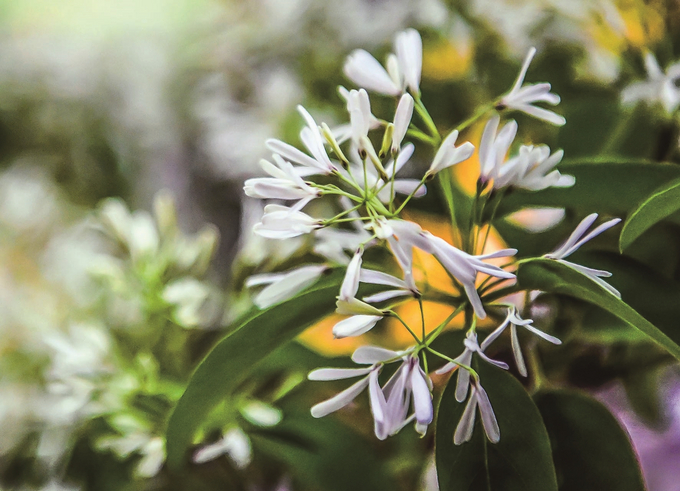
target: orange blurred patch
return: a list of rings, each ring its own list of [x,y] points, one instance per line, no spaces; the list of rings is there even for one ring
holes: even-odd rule
[[[339,339],[334,338],[332,331],[333,326],[346,316],[332,315],[325,318],[300,334],[297,338],[300,342],[309,348],[323,355],[331,357],[351,354],[357,347],[367,344],[365,336],[350,337]]]
[[[424,79],[439,80],[439,81],[459,78],[468,72],[471,64],[473,53],[472,45],[455,46],[453,43],[445,39],[441,39],[432,44],[429,44],[423,55],[423,59],[422,74]]]
[[[423,308],[426,334],[437,328],[456,309],[448,305],[432,302],[423,302]],[[391,349],[400,349],[414,345],[414,338],[398,320],[392,318],[387,320],[386,332]],[[420,337],[422,334],[422,325],[421,314],[419,304],[415,299],[397,308],[396,311],[414,333]],[[448,328],[452,327],[458,329],[462,328],[464,316],[462,312],[449,323]]]

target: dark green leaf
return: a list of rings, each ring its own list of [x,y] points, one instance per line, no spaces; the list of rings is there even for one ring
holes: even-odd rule
[[[555,472],[551,458],[551,452],[547,433],[537,408],[521,384],[510,374],[488,364],[480,364],[478,368],[482,385],[487,392],[496,414],[500,429],[500,442],[494,445],[488,441],[481,426],[478,413],[472,440],[459,446],[453,444],[453,435],[464,410],[465,403],[458,403],[455,399],[456,378],[452,378],[442,396],[438,411],[435,442],[437,472],[441,491],[557,491]]]
[[[569,188],[551,188],[536,192],[516,190],[503,199],[496,214],[499,217],[526,207],[559,207],[585,214],[595,212],[623,216],[658,187],[674,179],[680,178],[680,166],[642,161],[613,162],[609,160],[595,160],[587,162],[566,162],[557,166],[561,173],[575,176],[576,184]]]
[[[621,231],[620,240],[620,250],[622,251],[653,225],[669,216],[680,209],[680,179],[676,179],[670,183],[664,185],[653,192],[642,201],[634,210],[629,213]]]
[[[599,491],[607,489],[619,491],[644,491],[645,488],[638,462],[627,436],[614,417],[603,405],[591,398],[575,392],[559,391],[551,391],[538,393],[534,398],[549,433],[560,491]]]
[[[173,469],[183,465],[186,450],[191,443],[194,434],[212,408],[230,395],[252,370],[255,365],[278,347],[287,342],[316,321],[333,312],[335,308],[335,298],[342,280],[342,274],[338,272],[322,280],[309,290],[295,298],[263,311],[257,311],[247,316],[234,331],[216,345],[197,368],[170,418],[166,435],[168,463]]]
[[[676,343],[680,342],[680,332],[673,330],[662,331],[646,319],[630,306],[607,291],[586,276],[566,265],[551,259],[536,258],[524,261],[518,269],[518,281],[522,288],[568,295],[594,304],[606,310],[628,324],[643,332],[676,358],[680,360],[680,347]]]

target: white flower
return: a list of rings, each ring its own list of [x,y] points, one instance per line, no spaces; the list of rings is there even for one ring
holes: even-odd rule
[[[205,445],[196,451],[193,456],[193,463],[200,464],[213,460],[222,455],[227,455],[232,461],[238,469],[243,469],[249,465],[252,459],[252,448],[250,440],[243,430],[235,426],[225,433],[221,439],[216,442]]]
[[[455,395],[457,402],[463,402],[467,396],[470,383],[470,372],[468,371],[471,366],[473,355],[475,352],[485,361],[506,370],[509,368],[506,363],[489,358],[483,351],[487,347],[478,345],[477,334],[472,330],[468,332],[464,341],[464,351],[452,362],[446,364],[434,373],[443,374],[448,372],[459,366],[463,368],[458,371],[457,385]]]
[[[502,324],[495,330],[482,342],[481,349],[484,350],[503,332],[508,325],[510,325],[511,339],[511,345],[513,350],[513,354],[520,374],[525,377],[527,376],[527,371],[518,338],[516,326],[521,326],[529,331],[545,340],[557,345],[561,345],[561,340],[553,336],[547,334],[532,326],[533,320],[529,319],[525,320],[519,316],[514,305],[508,309],[507,317]]]
[[[564,260],[564,258],[572,254],[583,244],[622,221],[616,218],[603,223],[598,226],[584,237],[583,236],[588,228],[594,223],[598,216],[596,212],[584,218],[570,236],[559,248],[552,252],[544,255],[544,257],[557,260],[562,263],[569,266],[587,276],[601,286],[618,298],[621,298],[620,292],[600,278],[605,277],[610,277],[611,273],[606,271],[593,269]]]
[[[413,29],[408,29],[396,35],[395,42],[395,49],[400,71],[403,76],[405,84],[414,94],[418,94],[422,67],[422,40],[419,33]]]
[[[360,281],[366,283],[382,285],[395,287],[397,289],[381,292],[362,299],[366,302],[380,302],[401,296],[418,295],[418,291],[412,291],[405,281],[383,272],[372,270],[362,269],[360,273]]]
[[[408,130],[412,118],[414,107],[414,101],[411,95],[407,94],[403,94],[399,102],[395,114],[391,150],[394,155],[399,151],[402,142]]]
[[[522,85],[530,64],[537,50],[532,47],[526,57],[517,79],[510,92],[503,96],[497,106],[498,109],[502,109],[507,108],[520,111],[537,118],[558,126],[563,126],[566,122],[565,118],[549,110],[532,105],[534,102],[545,102],[551,105],[557,105],[560,101],[560,97],[556,94],[550,93],[551,86],[549,83],[545,83],[526,85]]]
[[[368,94],[364,89],[350,91],[347,97],[347,110],[350,116],[351,136],[352,141],[357,148],[362,149],[370,129],[375,118],[371,112],[370,102]]]
[[[428,253],[432,253],[432,246],[425,236],[423,231],[420,226],[413,222],[401,220],[390,220],[385,222],[379,235],[387,241],[394,256],[404,273],[404,281],[412,291],[417,291],[413,274],[413,247],[416,246]]]
[[[494,115],[486,124],[479,146],[480,178],[484,184],[491,180],[495,180],[498,176],[502,165],[517,133],[517,123],[512,120],[505,124],[499,133],[498,128],[500,121],[500,116]]]
[[[369,377],[371,400],[371,405],[375,422],[375,435],[382,440],[400,431],[405,425],[414,420],[416,421],[416,431],[424,435],[433,418],[433,409],[431,391],[431,381],[420,366],[418,356],[409,355],[404,360],[401,366],[381,390],[379,386],[377,377]],[[408,417],[408,412],[412,401],[413,413]]]
[[[260,222],[253,227],[253,232],[266,238],[278,239],[282,239],[295,237],[312,232],[322,226],[319,221],[304,213],[285,206],[271,204],[264,207],[264,214]]]
[[[657,60],[651,52],[647,52],[644,59],[648,80],[643,82],[637,82],[630,85],[623,90],[621,94],[622,102],[626,104],[644,100],[651,102],[659,102],[669,114],[674,112],[680,103],[680,88],[678,88],[677,83],[680,78],[680,63],[676,63],[668,67],[665,75],[658,64]]]
[[[408,87],[414,94],[418,94],[422,65],[422,41],[418,32],[413,29],[408,29],[395,37],[395,50],[398,55],[390,54],[387,61],[387,70],[367,51],[361,49],[353,51],[347,59],[343,68],[344,74],[351,80],[360,87],[383,94],[393,96],[399,95]]]
[[[342,338],[350,336],[357,336],[363,334],[372,328],[382,318],[383,312],[367,303],[355,298],[359,286],[363,249],[359,249],[355,254],[347,267],[345,277],[341,286],[340,293],[337,300],[337,308],[336,312],[345,315],[352,316],[339,322],[333,328],[333,333],[336,338]]]
[[[260,163],[264,170],[273,177],[257,178],[252,178],[245,181],[244,186],[245,194],[250,197],[261,199],[301,200],[293,209],[298,210],[303,208],[307,203],[321,194],[319,190],[307,184],[295,170],[293,166],[275,153],[273,157],[277,165],[275,165],[266,160],[262,159]]]
[[[308,376],[308,380],[321,381],[340,380],[365,375],[365,377],[335,396],[312,407],[311,412],[312,416],[316,418],[323,417],[348,405],[369,385],[369,380],[375,377],[376,381],[384,362],[401,357],[400,353],[378,347],[367,346],[356,349],[352,357],[355,362],[361,364],[370,364],[370,367],[354,369],[322,368],[312,371]],[[372,400],[375,395],[371,395]]]
[[[447,270],[452,275],[461,283],[477,316],[481,319],[486,317],[482,302],[476,289],[476,276],[478,272],[505,279],[514,279],[515,275],[491,264],[483,263],[484,259],[512,256],[517,253],[517,249],[504,249],[490,254],[473,256],[449,244],[442,239],[425,232],[425,236],[430,241],[432,253]]]
[[[490,442],[497,443],[500,439],[500,430],[492,407],[486,392],[478,381],[474,380],[472,386],[471,394],[465,409],[454,434],[454,445],[460,445],[468,441],[472,438],[477,408],[479,409],[485,434]]]
[[[474,145],[468,141],[458,147],[454,146],[459,133],[458,130],[454,130],[444,139],[439,148],[427,173],[430,176],[435,174],[444,169],[459,163],[470,158],[474,151]]]
[[[533,191],[537,191],[552,187],[571,187],[575,182],[575,177],[568,175],[563,175],[554,168],[561,160],[564,152],[559,150],[551,154],[549,146],[543,145],[535,146],[521,146],[518,155],[512,158],[501,167],[494,181],[494,188],[499,189],[510,186]]]
[[[297,175],[304,176],[319,174],[329,174],[334,172],[338,169],[336,165],[332,163],[324,147],[324,139],[316,123],[310,114],[302,106],[298,106],[298,110],[305,120],[308,125],[300,131],[300,137],[303,143],[312,156],[311,157],[298,149],[278,139],[270,139],[266,141],[267,147],[273,152],[280,155],[291,162],[302,165],[304,167],[296,169]]]
[[[260,309],[263,309],[293,297],[294,295],[315,283],[328,268],[328,266],[316,264],[317,265],[309,265],[284,272],[260,274],[251,276],[246,280],[245,285],[248,288],[261,285],[268,285],[255,297],[254,302]]]

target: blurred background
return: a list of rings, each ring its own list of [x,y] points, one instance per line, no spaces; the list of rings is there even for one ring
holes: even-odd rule
[[[268,154],[263,141],[274,136],[296,143],[300,122],[294,107],[300,103],[328,124],[345,121],[336,86],[349,83],[342,76],[342,62],[352,49],[361,47],[381,58],[389,51],[394,34],[405,27],[417,27],[424,40],[423,99],[436,120],[452,126],[510,87],[530,46],[539,50],[526,80],[550,82],[563,101],[558,110],[568,121],[562,129],[551,129],[518,115],[523,139],[565,149],[565,159],[606,156],[676,161],[679,155],[675,113],[653,99],[622,101],[621,90],[648,77],[643,59],[651,51],[663,70],[680,58],[680,4],[674,0],[240,0],[0,0],[0,489],[42,490],[195,489],[432,489],[431,440],[404,434],[381,446],[370,440],[370,421],[349,435],[341,420],[319,421],[309,430],[308,406],[319,397],[302,386],[306,369],[328,364],[326,357],[349,353],[355,344],[332,344],[329,329],[316,329],[265,366],[239,399],[222,408],[237,423],[205,429],[204,441],[216,443],[182,477],[170,476],[163,466],[165,421],[195,364],[224,332],[224,327],[252,304],[241,285],[249,273],[283,269],[300,260],[298,243],[270,246],[252,237],[248,227],[260,217],[261,205],[243,196],[243,179],[261,174],[257,161]],[[636,382],[614,371],[581,382],[612,408],[633,437],[651,491],[676,491],[680,448],[680,375],[664,361]],[[310,433],[309,441],[337,439],[320,460],[306,464],[303,447],[287,447],[283,436]],[[456,170],[463,182],[474,185],[475,162]],[[361,480],[333,467],[337,461],[352,462]],[[483,128],[476,124],[464,136],[476,144]]]

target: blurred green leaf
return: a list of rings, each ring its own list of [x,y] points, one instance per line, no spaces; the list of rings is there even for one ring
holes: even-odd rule
[[[541,258],[525,260],[519,267],[517,275],[518,281],[523,289],[537,290],[568,295],[595,304],[613,314],[628,324],[640,330],[665,349],[676,358],[680,360],[680,333],[676,330],[667,330],[663,331],[651,323],[630,306],[607,291],[586,276],[566,265],[554,260]]]
[[[285,416],[280,425],[267,429],[259,429],[250,433],[256,454],[260,452],[286,465],[294,477],[304,485],[304,489],[331,491],[363,490],[380,491],[391,491],[398,488],[383,462],[369,441],[333,417],[316,419],[311,416],[308,408],[303,406],[299,399],[289,399],[282,408]]]
[[[585,214],[596,212],[622,216],[626,214],[653,191],[670,180],[680,178],[680,166],[639,160],[633,161],[617,161],[610,159],[573,162],[565,162],[558,167],[562,174],[573,175],[577,181],[571,188],[549,188],[542,191],[534,192],[515,190],[504,198],[495,216],[500,217],[526,207],[559,207]]]
[[[168,466],[179,469],[183,464],[186,450],[192,442],[193,435],[213,407],[231,394],[253,369],[255,365],[278,347],[287,342],[316,321],[335,311],[335,298],[343,277],[339,271],[323,279],[309,290],[293,299],[262,311],[253,311],[238,323],[238,327],[214,347],[197,368],[169,420],[166,436],[167,444]]]
[[[600,491],[606,489],[621,491],[644,491],[645,487],[637,459],[626,434],[614,417],[602,404],[589,397],[575,392],[561,391],[539,392],[534,398],[549,434],[560,491]]]
[[[675,180],[658,188],[643,200],[634,210],[629,213],[621,231],[620,238],[620,251],[624,250],[641,235],[652,226],[656,223],[666,218],[680,209],[680,178]]]
[[[455,399],[455,376],[447,385],[439,405],[435,440],[437,472],[441,491],[558,491],[548,436],[537,408],[521,384],[509,373],[487,364],[480,364],[477,368],[480,378],[492,404],[500,427],[500,442],[494,445],[487,440],[477,413],[477,420],[471,441],[458,446],[453,444],[453,434],[465,408],[465,403],[458,403]]]

